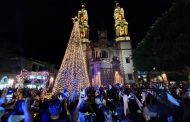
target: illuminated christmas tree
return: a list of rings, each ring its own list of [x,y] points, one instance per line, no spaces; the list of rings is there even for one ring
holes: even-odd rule
[[[78,19],[76,16],[73,20],[74,24],[73,30],[72,30],[70,38],[62,63],[57,76],[53,90],[54,93],[61,91],[65,88],[71,93],[73,89],[77,89],[78,91],[82,88],[85,88],[89,86],[90,85],[89,80],[88,74],[87,72],[86,63],[83,52],[82,47],[80,36],[79,25]]]

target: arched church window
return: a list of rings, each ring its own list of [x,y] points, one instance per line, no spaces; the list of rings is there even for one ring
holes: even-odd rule
[[[121,22],[122,18],[122,16],[123,15],[119,14],[118,18]]]
[[[106,56],[108,59],[108,52],[106,52]]]
[[[98,52],[96,51],[95,56],[97,59],[98,55]]]
[[[81,23],[82,25],[84,21],[84,17],[82,15],[80,19],[81,19]]]
[[[81,40],[82,39],[85,37],[85,33],[83,29],[80,33]]]
[[[102,51],[102,58],[107,58],[108,56],[106,51]]]
[[[124,27],[121,27],[120,30],[120,36],[124,36],[125,32]]]

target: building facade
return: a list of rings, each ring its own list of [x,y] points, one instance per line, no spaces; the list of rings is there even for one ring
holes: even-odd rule
[[[120,6],[117,2],[116,5],[114,12],[115,28],[114,26],[115,33],[115,37],[114,41],[112,41],[108,40],[107,35],[107,31],[105,30],[99,30],[98,33],[98,40],[97,42],[89,41],[89,34],[88,15],[87,10],[86,10],[84,5],[82,5],[82,9],[78,11],[78,15],[80,27],[80,34],[84,53],[87,64],[89,75],[92,85],[97,85],[97,86],[109,84],[124,83],[134,83],[134,74],[132,56],[132,50],[130,37],[128,31],[128,23],[125,18],[124,13],[124,9],[120,7]]]
[[[8,85],[10,88],[10,81],[12,82],[11,85],[12,83],[11,87],[12,87],[19,82],[17,76],[20,75],[23,70],[27,70],[29,73],[27,74],[40,74],[35,76],[39,76],[35,79],[39,80],[44,78],[43,77],[41,78],[42,75],[41,74],[48,72],[49,76],[48,77],[51,82],[52,77],[53,78],[54,78],[57,72],[56,68],[55,70],[55,65],[53,64],[32,59],[31,58],[19,57],[11,53],[13,52],[9,51],[8,51],[4,49],[0,48],[0,89],[6,88]],[[3,82],[6,81],[3,79],[7,79],[7,82]],[[30,80],[29,77],[28,80]]]

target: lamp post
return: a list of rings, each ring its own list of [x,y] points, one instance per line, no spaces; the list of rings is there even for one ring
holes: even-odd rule
[[[100,88],[101,84],[101,74],[102,73],[98,72],[98,82],[97,84]]]
[[[49,87],[50,89],[52,85],[53,87],[54,77],[50,76],[52,77],[50,77]]]
[[[168,85],[168,81],[167,78],[166,73],[164,73],[161,75],[164,82],[167,87],[168,87],[169,83]]]
[[[13,87],[14,79],[9,79],[8,82],[8,86],[12,88]]]

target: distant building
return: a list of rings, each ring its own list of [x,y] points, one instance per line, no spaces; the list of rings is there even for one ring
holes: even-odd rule
[[[103,84],[103,85],[111,83],[134,83],[134,73],[133,66],[132,53],[131,42],[128,31],[128,23],[125,19],[124,12],[123,8],[120,7],[118,3],[116,3],[116,7],[114,12],[115,28],[115,33],[116,37],[114,41],[109,41],[107,38],[107,31],[105,30],[99,30],[98,33],[98,41],[96,42],[89,41],[89,34],[88,15],[87,10],[86,10],[84,5],[82,5],[82,9],[78,11],[78,16],[79,20],[81,37],[82,41],[82,44],[88,69],[90,79],[92,80],[92,84],[95,85],[99,85]]]
[[[4,58],[0,59],[0,73],[14,73],[19,72],[23,69],[25,69],[29,71],[46,71],[53,72],[55,71],[55,67],[54,63],[53,65],[46,62],[43,62],[36,60],[23,57],[7,57],[9,58]]]
[[[32,59],[23,57],[19,57],[13,54],[11,51],[4,49],[1,48],[0,51],[0,81],[3,77],[7,76],[9,79],[13,79],[14,81],[18,81],[17,80],[16,76],[19,75],[22,70],[25,69],[25,70],[33,72],[46,71],[50,73],[50,76],[54,77],[57,71],[56,72],[55,66],[54,64],[50,64],[46,62],[42,62],[37,60]]]

